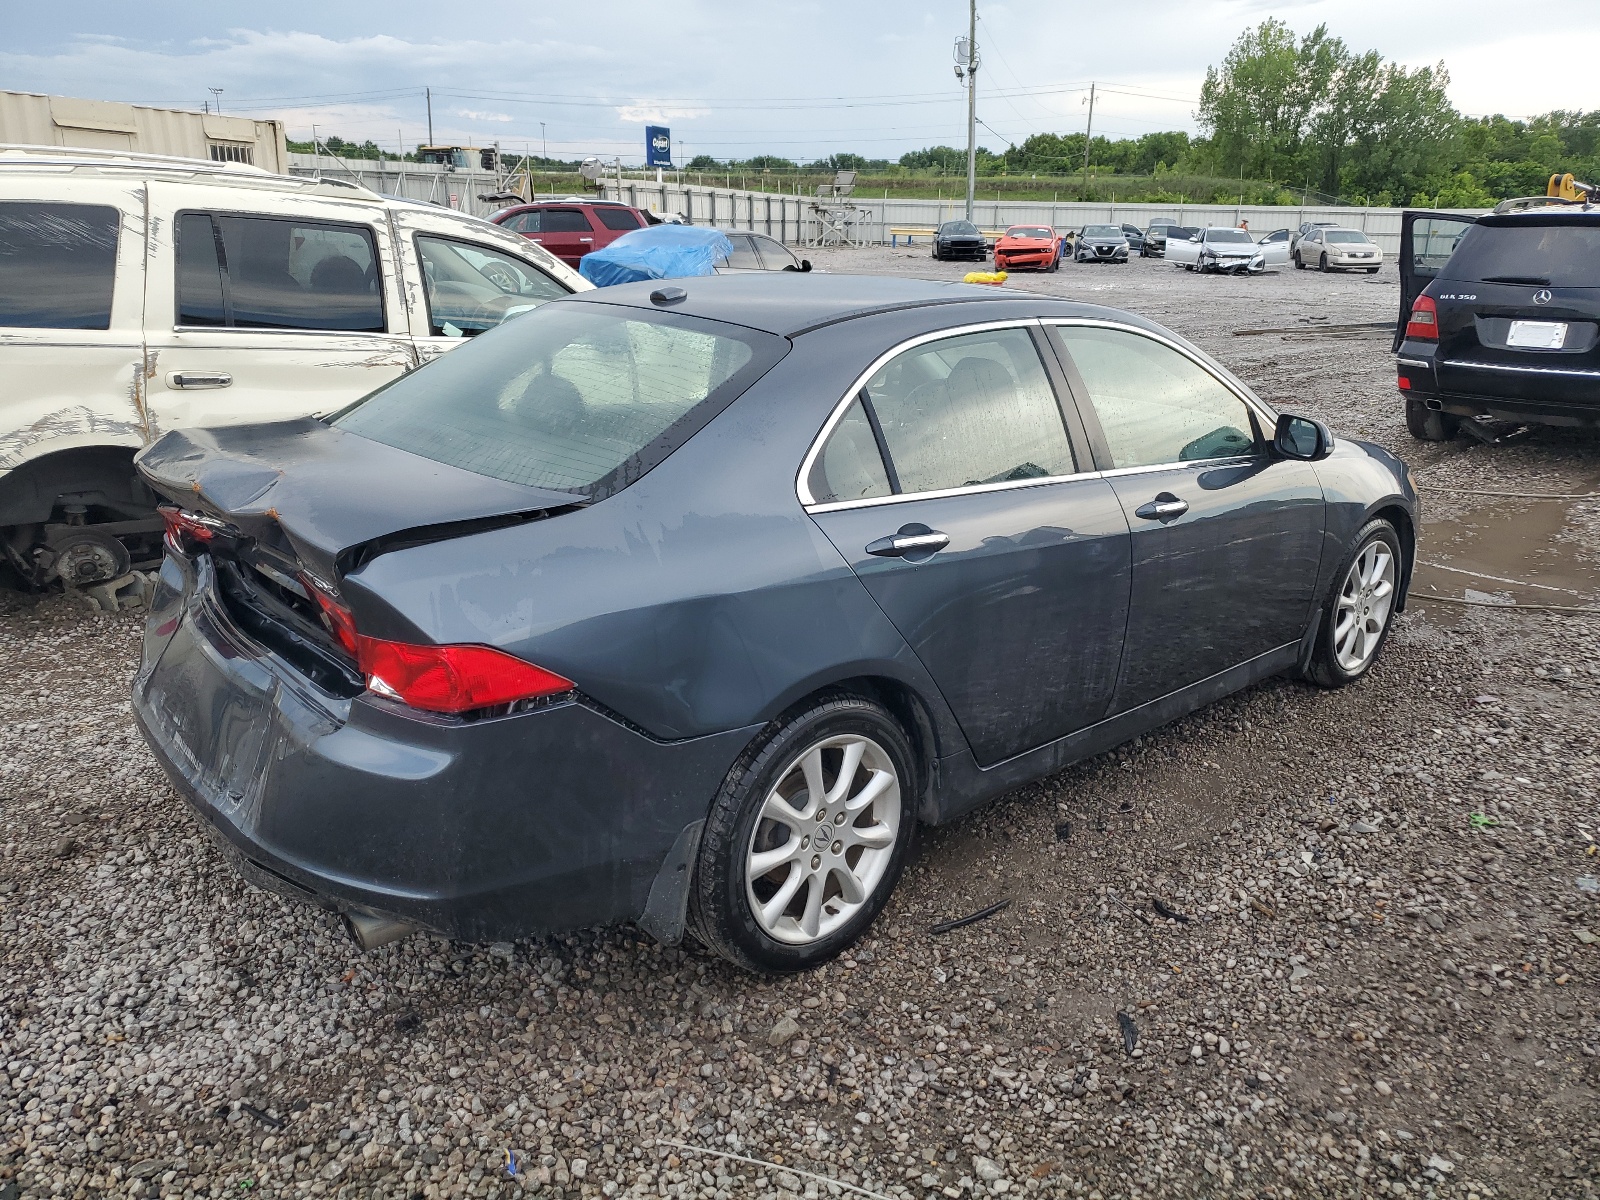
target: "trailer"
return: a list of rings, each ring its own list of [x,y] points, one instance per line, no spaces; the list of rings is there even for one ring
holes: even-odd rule
[[[289,165],[283,121],[15,91],[0,91],[0,143],[122,151],[253,165],[273,173],[287,174]]]

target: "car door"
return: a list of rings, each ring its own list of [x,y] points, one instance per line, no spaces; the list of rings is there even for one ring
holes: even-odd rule
[[[384,210],[377,202],[337,201],[154,181],[149,185],[152,216],[145,290],[146,336],[151,360],[147,385],[151,420],[160,428],[267,421],[336,410],[403,373],[416,363],[405,306],[395,274],[392,240]]]
[[[595,247],[595,230],[583,208],[577,207],[560,207],[552,206],[541,209],[540,232],[530,238],[571,266],[578,267],[579,259]]]
[[[76,445],[142,446],[152,434],[146,423],[143,331],[145,235],[145,207],[142,183],[136,180],[66,176],[8,180],[7,196],[0,198],[0,402],[0,473],[42,454]]]
[[[546,302],[570,294],[571,287],[543,268],[538,260],[545,257],[514,236],[439,210],[416,206],[396,209],[393,218],[400,258],[409,279],[420,280],[420,287],[409,289],[411,331],[420,362],[426,362],[477,335]]]
[[[1196,265],[1199,260],[1203,230],[1192,237],[1169,237],[1166,246],[1166,257],[1169,262],[1178,265]]]
[[[1288,244],[1284,237],[1280,237],[1278,232],[1265,235],[1258,244],[1263,252],[1264,266],[1286,266],[1289,262]]]
[[[1094,474],[1085,449],[1075,450],[1035,322],[1013,322],[932,334],[903,345],[876,363],[835,417],[802,468],[803,496],[809,512],[924,664],[957,718],[980,765],[990,765],[1100,720],[1111,698],[1119,666],[1129,590],[1129,529],[1113,488]]]
[[[1467,229],[1476,223],[1476,218],[1459,214],[1412,210],[1402,212],[1402,228],[1397,264],[1400,281],[1400,306],[1392,350],[1397,352],[1404,338],[1404,330],[1415,300],[1442,269]]]
[[[736,273],[748,271],[760,271],[763,266],[752,244],[750,235],[734,231],[725,233],[731,245],[731,251],[727,257],[718,259],[714,265],[718,273]]]
[[[1279,458],[1270,449],[1269,415],[1194,352],[1151,331],[1094,320],[1067,320],[1050,323],[1099,462],[1132,527],[1132,588],[1121,672],[1111,711],[1125,711],[1300,640],[1311,618],[1324,533],[1324,496],[1316,471],[1309,463]]]
[[[793,254],[787,248],[773,238],[758,234],[754,234],[750,237],[760,256],[763,268],[768,271],[789,269],[800,270],[800,264]]]

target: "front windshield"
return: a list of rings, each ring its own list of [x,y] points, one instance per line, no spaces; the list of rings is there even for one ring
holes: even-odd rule
[[[941,232],[948,234],[977,234],[976,225],[966,221],[950,221],[941,226]]]
[[[1090,238],[1122,238],[1122,229],[1116,225],[1091,225],[1084,228],[1083,236]]]
[[[1366,235],[1355,231],[1348,231],[1337,230],[1329,232],[1326,236],[1326,240],[1331,243],[1354,244],[1363,244],[1369,241]]]
[[[1054,235],[1051,229],[1040,227],[1015,227],[1007,231],[1007,236],[1020,239],[1051,239]]]
[[[1246,231],[1235,229],[1216,229],[1208,231],[1206,241],[1213,243],[1254,243]]]

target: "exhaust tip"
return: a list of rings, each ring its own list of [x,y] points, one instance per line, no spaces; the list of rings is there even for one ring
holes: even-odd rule
[[[1443,411],[1442,401],[1435,398],[1429,398],[1424,401],[1426,409],[1436,411]]]
[[[344,924],[353,941],[364,951],[371,951],[379,947],[404,938],[418,931],[420,926],[358,911],[347,911],[342,914]]]

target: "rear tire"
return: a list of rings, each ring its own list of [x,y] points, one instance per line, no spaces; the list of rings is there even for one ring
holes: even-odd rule
[[[1418,440],[1433,442],[1444,442],[1453,439],[1460,427],[1461,418],[1455,415],[1430,409],[1420,401],[1408,398],[1405,402],[1405,415],[1408,432]]]
[[[888,901],[916,837],[920,770],[912,745],[901,726],[879,705],[854,695],[832,695],[783,717],[734,764],[713,802],[705,826],[690,894],[689,929],[702,944],[735,964],[757,973],[788,973],[812,968],[832,959],[859,939]]]
[[[1329,689],[1347,686],[1363,677],[1376,661],[1392,627],[1401,581],[1402,551],[1397,531],[1387,520],[1373,519],[1357,533],[1354,548],[1335,578],[1335,586],[1323,609],[1322,622],[1306,676],[1317,685]]]

